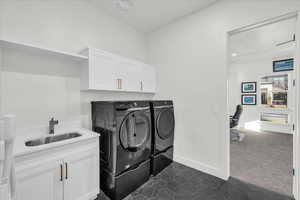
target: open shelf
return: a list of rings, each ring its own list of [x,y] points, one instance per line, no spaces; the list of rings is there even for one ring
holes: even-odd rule
[[[73,53],[66,52],[54,49],[47,48],[30,44],[22,43],[14,41],[4,40],[0,40],[0,48],[8,48],[20,50],[25,51],[29,51],[35,53],[44,54],[52,56],[58,56],[63,58],[72,60],[77,61],[83,61],[88,59],[88,57],[81,55]]]

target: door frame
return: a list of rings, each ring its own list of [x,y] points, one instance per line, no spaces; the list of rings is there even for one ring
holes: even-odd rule
[[[225,132],[226,136],[225,146],[226,144],[226,161],[225,176],[228,180],[230,176],[230,129],[228,125],[229,123],[230,110],[229,103],[229,78],[230,56],[231,58],[230,51],[230,45],[229,40],[230,36],[243,32],[281,21],[293,18],[296,18],[296,34],[295,67],[294,65],[295,75],[294,79],[295,81],[295,87],[294,85],[295,93],[294,97],[295,105],[295,111],[293,119],[293,123],[295,127],[293,135],[293,166],[294,170],[293,187],[293,193],[295,200],[300,200],[300,184],[299,186],[300,180],[300,152],[299,146],[300,142],[299,131],[299,121],[300,107],[299,103],[300,97],[300,93],[299,89],[300,83],[299,76],[300,78],[300,39],[299,41],[300,35],[300,22],[299,15],[300,17],[300,12],[297,11],[276,17],[265,20],[227,32],[226,39],[227,52],[226,59],[226,82],[227,80],[226,89],[227,94],[226,101],[227,106],[226,111],[227,113],[226,120],[227,123]]]

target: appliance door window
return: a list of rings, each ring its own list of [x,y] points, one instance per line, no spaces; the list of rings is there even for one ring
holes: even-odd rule
[[[136,111],[127,115],[121,125],[120,132],[120,142],[123,148],[129,151],[134,152],[144,148],[150,137],[150,123],[149,119],[145,114],[143,111]]]
[[[174,135],[174,130],[175,122],[173,109],[164,109],[158,114],[156,122],[157,126],[156,125],[157,132],[159,137],[164,140],[169,138]]]

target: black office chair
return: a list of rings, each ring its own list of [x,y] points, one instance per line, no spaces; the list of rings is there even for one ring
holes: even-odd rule
[[[242,141],[245,135],[246,134],[241,133],[241,132],[235,129],[234,128],[238,126],[241,115],[243,111],[243,109],[242,105],[237,105],[236,110],[233,116],[230,116],[230,136],[231,140],[235,141],[237,140]]]

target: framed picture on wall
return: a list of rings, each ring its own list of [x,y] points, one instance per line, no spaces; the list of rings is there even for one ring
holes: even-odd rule
[[[256,105],[257,103],[256,98],[256,94],[252,94],[246,95],[247,94],[241,96],[242,105]]]
[[[294,59],[293,58],[289,59],[281,60],[273,61],[273,72],[289,71],[292,71],[294,68]]]
[[[255,82],[242,82],[241,87],[241,92],[244,93],[256,93],[257,83]]]

